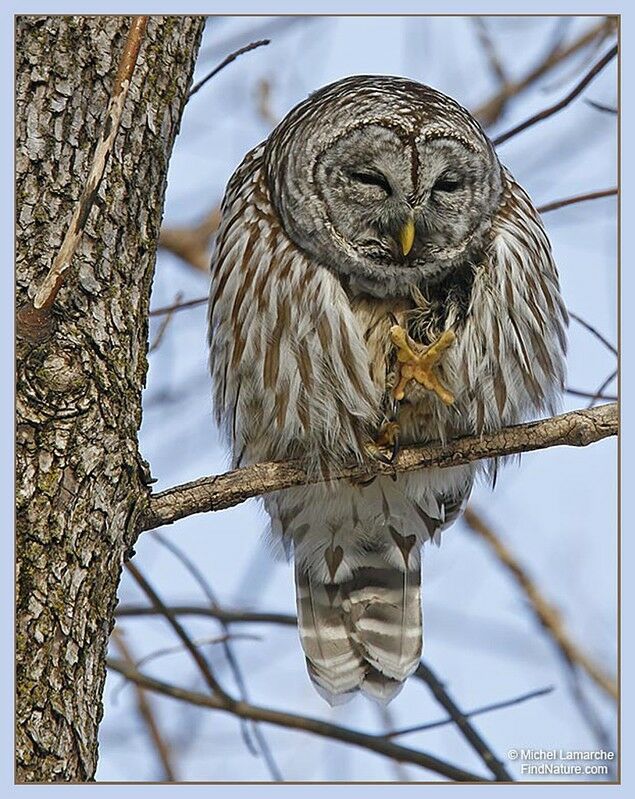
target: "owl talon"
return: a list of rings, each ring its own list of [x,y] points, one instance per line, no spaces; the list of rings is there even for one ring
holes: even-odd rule
[[[376,444],[381,447],[391,447],[391,455],[389,459],[389,463],[393,464],[397,458],[400,448],[400,426],[396,421],[387,422],[382,426],[375,441]]]
[[[454,395],[439,379],[434,370],[439,363],[444,353],[456,340],[456,336],[452,330],[445,330],[437,340],[427,347],[421,353],[417,352],[418,347],[407,334],[406,330],[399,325],[395,325],[390,329],[391,339],[397,350],[397,357],[399,365],[398,381],[393,390],[393,395],[396,400],[403,400],[407,384],[413,379],[430,391],[436,394],[445,405],[452,405],[454,401]]]
[[[372,442],[367,444],[365,448],[367,454],[371,460],[375,460],[388,465],[392,463],[391,459],[381,450],[379,444]]]
[[[399,434],[397,434],[394,439],[390,458],[390,463],[394,464],[398,457],[400,450],[400,441]]]

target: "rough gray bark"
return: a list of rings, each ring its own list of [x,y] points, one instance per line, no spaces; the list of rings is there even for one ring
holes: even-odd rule
[[[54,306],[53,325],[48,337],[35,343],[17,334],[17,780],[22,781],[83,781],[93,778],[97,760],[97,729],[101,717],[106,653],[123,557],[134,537],[136,520],[147,504],[147,471],[138,454],[137,433],[141,418],[141,391],[145,382],[148,306],[170,153],[178,128],[203,26],[201,17],[151,17],[144,39],[114,149],[71,270]],[[104,116],[130,18],[117,17],[19,17],[17,23],[17,304],[23,307],[35,294],[56,254],[87,175]]]

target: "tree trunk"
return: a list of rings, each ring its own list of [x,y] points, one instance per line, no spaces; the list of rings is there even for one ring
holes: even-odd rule
[[[141,392],[145,382],[149,299],[170,154],[179,125],[204,22],[198,17],[151,17],[147,27],[112,154],[82,240],[53,309],[53,328],[46,340],[34,342],[17,334],[17,367],[17,779],[22,782],[81,781],[93,779],[97,761],[97,728],[102,715],[105,657],[123,559],[134,538],[136,519],[147,503],[147,470],[138,453],[137,434],[141,418]],[[100,134],[130,19],[121,17],[28,17],[17,19],[17,304],[23,307],[34,295],[56,255],[89,171],[95,144]]]

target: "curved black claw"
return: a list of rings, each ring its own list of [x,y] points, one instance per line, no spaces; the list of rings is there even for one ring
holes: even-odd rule
[[[390,459],[390,463],[393,464],[395,463],[398,457],[401,448],[400,445],[400,437],[398,431],[394,436],[391,453]]]
[[[386,455],[384,453],[376,443],[372,442],[367,444],[365,449],[370,458],[374,460],[379,461],[386,465],[392,465],[392,458],[390,458]]]

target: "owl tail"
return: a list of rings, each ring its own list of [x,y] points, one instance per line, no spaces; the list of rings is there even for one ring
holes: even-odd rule
[[[388,563],[378,552],[369,552],[341,583],[318,581],[302,564],[296,562],[296,593],[299,630],[309,674],[319,693],[332,705],[343,704],[359,690],[385,705],[400,692],[405,680],[414,672],[420,660],[422,648],[422,618],[420,589],[421,575],[419,558],[410,569],[401,569]]]

